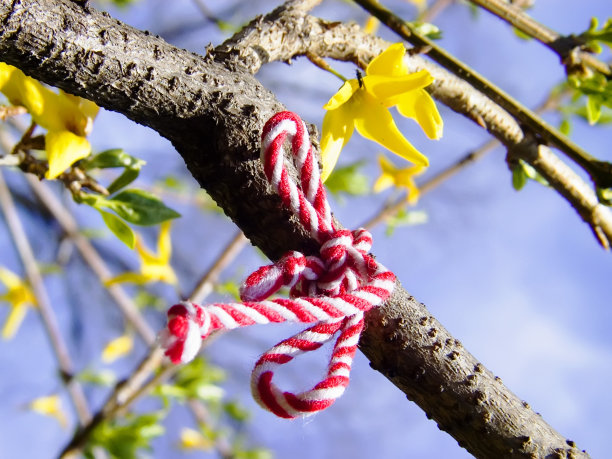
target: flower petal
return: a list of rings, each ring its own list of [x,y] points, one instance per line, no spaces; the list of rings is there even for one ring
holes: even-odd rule
[[[380,144],[394,153],[418,165],[428,166],[428,159],[415,148],[406,140],[398,129],[389,111],[370,95],[363,91],[360,95],[364,100],[351,105],[355,107],[353,114],[355,118],[355,127],[361,135]]]
[[[8,317],[2,329],[2,338],[6,340],[12,339],[19,328],[24,318],[28,308],[24,303],[17,305],[13,305],[10,312]]]
[[[423,70],[418,72],[401,76],[389,76],[377,75],[367,76],[363,78],[363,84],[366,91],[373,96],[381,101],[385,106],[390,107],[397,104],[399,97],[406,93],[421,89],[432,83],[434,80],[429,71]]]
[[[55,418],[64,429],[68,426],[68,421],[59,396],[57,395],[50,395],[52,396],[40,397],[30,402],[29,407],[31,410],[43,415],[49,416]]]
[[[352,104],[345,104],[334,110],[328,110],[323,119],[322,133],[320,145],[322,166],[321,179],[324,182],[329,176],[335,166],[341,150],[346,144],[352,135],[354,128],[354,124],[351,111]]]
[[[105,363],[111,363],[120,358],[128,354],[133,348],[133,338],[129,335],[123,335],[119,337],[112,340],[107,344],[103,350],[102,355],[102,361]]]
[[[347,102],[359,88],[359,83],[356,79],[352,79],[345,82],[341,87],[323,107],[326,110],[334,110],[338,108]]]
[[[390,46],[370,62],[366,69],[366,75],[402,76],[408,73],[407,67],[403,59],[406,51],[403,43],[396,43]]]
[[[373,186],[373,191],[377,193],[381,192],[386,189],[390,187],[394,184],[393,178],[390,175],[383,173],[381,175],[376,181]]]
[[[399,113],[406,117],[414,119],[421,127],[427,136],[431,139],[438,139],[442,137],[443,129],[443,121],[439,113],[435,103],[431,96],[423,88],[414,92],[404,95],[398,100],[397,107]]]
[[[160,261],[169,262],[171,255],[172,249],[170,231],[170,221],[165,221],[160,226],[160,231],[157,246],[158,256]]]
[[[49,166],[46,176],[47,179],[55,179],[65,170],[77,161],[89,155],[91,151],[91,147],[87,139],[65,130],[60,131],[49,131],[45,137],[45,144]]]
[[[122,283],[133,283],[139,285],[145,284],[151,280],[142,274],[129,271],[131,272],[125,272],[105,281],[104,284],[107,287],[111,285]]]
[[[0,267],[0,281],[9,289],[13,289],[21,285],[23,282],[18,276],[11,271],[3,267]]]

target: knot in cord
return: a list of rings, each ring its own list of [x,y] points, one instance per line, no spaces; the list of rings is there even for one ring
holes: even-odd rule
[[[390,296],[394,288],[395,276],[369,254],[372,243],[371,234],[364,229],[352,231],[336,228],[319,174],[318,164],[303,121],[293,112],[279,112],[267,122],[262,132],[262,161],[267,179],[279,195],[284,206],[293,212],[303,227],[321,244],[319,256],[307,256],[295,251],[288,252],[276,263],[259,268],[247,278],[240,290],[242,303],[197,305],[188,301],[172,306],[168,312],[168,325],[159,337],[166,354],[175,363],[186,363],[195,357],[203,339],[215,330],[236,328],[256,324],[289,321],[314,324],[305,330],[279,343],[260,357],[252,373],[251,387],[254,398],[263,407],[280,417],[289,418],[313,414],[330,406],[344,391],[349,382],[350,369],[364,323],[364,312],[380,305]],[[337,335],[325,378],[311,389],[298,394],[281,391],[272,381],[275,369],[303,353],[314,351]],[[289,138],[293,162],[298,173],[299,185],[290,177],[285,164],[284,142]],[[290,288],[290,299],[266,299],[283,287]]]

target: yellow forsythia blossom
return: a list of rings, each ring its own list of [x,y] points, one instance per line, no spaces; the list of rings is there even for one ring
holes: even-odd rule
[[[8,303],[11,308],[11,310],[2,330],[2,337],[5,339],[11,339],[15,334],[23,320],[28,308],[36,305],[36,299],[31,289],[25,281],[6,268],[0,267],[0,283],[4,284],[7,289],[6,292],[0,295],[0,300]]]
[[[106,345],[102,353],[102,361],[106,363],[111,363],[116,360],[128,354],[133,348],[133,340],[131,336],[126,334],[112,340]]]
[[[59,395],[52,395],[38,398],[29,403],[28,408],[31,410],[40,414],[52,417],[58,421],[63,428],[68,427],[68,421]]]
[[[62,92],[56,93],[35,80],[27,76],[20,70],[7,64],[0,62],[0,90],[7,98],[11,104],[25,107],[31,115],[34,122],[48,131],[45,137],[45,146],[49,167],[46,177],[50,179],[54,179],[75,162],[89,155],[91,151],[91,147],[86,137],[92,129],[93,120],[97,114],[98,108],[93,102]]]
[[[322,179],[326,179],[334,168],[341,150],[347,143],[355,128],[363,136],[380,144],[394,153],[420,166],[428,166],[428,159],[409,143],[398,129],[388,109],[396,105],[400,115],[414,119],[430,139],[441,138],[443,123],[434,102],[424,88],[433,82],[433,77],[425,70],[409,74],[404,58],[406,50],[401,42],[392,45],[371,61],[367,67],[363,78],[347,80],[336,94],[330,99],[324,107],[327,111],[323,121],[321,144],[321,153],[323,166]]]
[[[211,450],[214,445],[210,440],[206,438],[199,432],[193,429],[187,428],[182,428],[180,436],[180,441],[179,445],[181,449],[186,450],[196,450],[207,451]]]
[[[406,188],[407,194],[407,199],[410,204],[415,204],[418,200],[420,194],[419,190],[414,182],[414,177],[420,175],[425,171],[425,167],[421,166],[412,166],[405,168],[397,168],[383,155],[379,155],[379,162],[382,172],[380,176],[375,183],[373,188],[375,192],[379,192],[391,186]]]
[[[117,283],[130,282],[138,284],[142,284],[159,281],[174,285],[178,282],[173,269],[170,264],[171,252],[172,250],[170,232],[170,222],[164,222],[161,225],[157,246],[157,253],[150,252],[142,243],[139,236],[137,237],[135,247],[141,261],[140,272],[125,272],[105,282],[107,286]]]

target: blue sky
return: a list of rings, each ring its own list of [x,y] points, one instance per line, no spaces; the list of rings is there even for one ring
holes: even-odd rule
[[[428,213],[428,224],[398,229],[392,237],[385,236],[383,227],[374,231],[374,253],[462,344],[557,429],[595,457],[604,457],[610,428],[612,349],[610,299],[610,254],[602,251],[572,208],[551,190],[531,181],[521,192],[513,191],[503,149],[499,148],[421,200],[417,208]],[[254,417],[247,430],[253,442],[272,448],[278,457],[429,458],[460,458],[471,457],[382,376],[371,369],[362,354],[357,357],[348,391],[331,409],[305,420],[282,421],[256,407],[249,394],[249,372],[260,353],[297,329],[289,327],[258,327],[225,335],[207,350],[207,355],[230,374],[225,390],[251,407]],[[483,12],[474,20],[464,4],[449,7],[435,22],[445,31],[441,44],[530,107],[543,101],[550,87],[564,77],[556,56],[537,43],[519,40],[505,24]],[[54,362],[37,316],[31,312],[14,340],[0,343],[0,368],[10,369],[10,377],[0,378],[0,390],[5,400],[0,406],[0,458],[53,456],[70,436],[52,421],[21,409],[30,399],[61,390]],[[99,287],[87,277],[83,265],[74,256],[63,274],[46,279],[60,324],[79,368],[101,365],[97,354],[106,341],[121,332],[121,319]],[[148,161],[144,179],[150,182],[166,173],[185,174],[183,162],[163,138],[112,113],[101,112],[91,137],[95,151],[118,146]],[[233,225],[223,218],[188,212],[174,227],[175,263],[183,290],[188,291],[234,232]],[[272,64],[261,70],[261,81],[289,107],[310,122],[322,123],[322,106],[339,86],[337,79],[298,59],[294,65]],[[409,121],[401,124],[410,140],[430,157],[432,172],[439,171],[488,139],[479,128],[442,106],[445,128],[444,139],[431,143]],[[612,12],[608,1],[538,0],[529,14],[563,34],[586,30],[590,16],[608,17]],[[134,26],[162,34],[199,14],[190,0],[170,2],[140,0],[132,9],[111,12]],[[22,207],[21,211],[29,237],[41,262],[52,262],[59,247],[48,235],[55,223]],[[376,211],[384,197],[376,196],[333,203],[334,212],[347,227],[357,226]],[[571,138],[596,156],[610,161],[609,128],[594,128],[576,121]],[[227,2],[209,1],[209,7],[240,23],[273,8],[274,2],[255,1],[247,8],[232,8]],[[212,26],[172,38],[174,43],[201,53],[208,42],[219,43],[225,36]],[[155,457],[170,457],[181,427],[191,422],[189,416],[177,412],[170,415],[167,438],[156,442]],[[341,164],[364,158],[372,161],[381,149],[355,135],[341,157]],[[366,14],[339,1],[326,1],[315,13],[325,17],[364,20]],[[297,362],[281,378],[292,387],[310,383],[301,376],[321,369],[315,358]],[[22,269],[0,218],[0,263],[16,271]],[[249,250],[227,270],[227,276],[243,275],[263,263],[254,250]],[[146,351],[138,347],[132,360],[118,363],[113,369],[124,376]],[[135,256],[123,249],[113,266],[135,265]],[[27,191],[17,173],[5,174],[18,195]],[[85,226],[98,226],[101,222],[82,209],[75,210]],[[108,256],[117,246],[110,238],[100,245]],[[93,407],[102,403],[103,393],[89,391]],[[351,67],[338,65],[346,75],[353,75]],[[413,9],[402,2],[407,18]],[[157,316],[151,321],[160,327],[163,319]],[[172,301],[173,292],[162,291]],[[34,431],[37,441],[27,441]]]

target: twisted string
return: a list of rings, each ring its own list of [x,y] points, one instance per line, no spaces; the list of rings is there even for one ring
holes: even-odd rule
[[[283,204],[297,216],[302,226],[321,244],[319,256],[307,256],[295,251],[288,252],[276,263],[259,268],[247,278],[240,290],[242,303],[212,304],[201,306],[188,301],[175,305],[168,310],[168,324],[160,337],[167,356],[175,363],[185,363],[193,359],[199,350],[202,340],[215,330],[236,328],[256,324],[294,322],[315,324],[305,330],[279,343],[261,356],[252,372],[251,387],[254,398],[263,407],[284,419],[313,414],[328,407],[343,393],[349,382],[350,371],[360,335],[364,326],[364,312],[380,305],[389,297],[394,287],[395,275],[368,255],[372,242],[371,234],[363,228],[353,231],[337,229],[334,225],[323,185],[320,179],[317,161],[304,122],[293,112],[279,112],[265,124],[262,136],[262,160],[266,177],[281,197]],[[297,394],[280,390],[273,382],[274,370],[304,353],[314,351],[337,335],[325,378],[311,389]],[[299,187],[291,178],[286,168],[284,145],[290,139],[292,159],[300,180]],[[283,287],[290,288],[290,299],[265,300]]]

